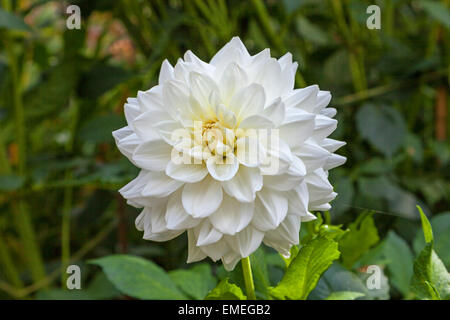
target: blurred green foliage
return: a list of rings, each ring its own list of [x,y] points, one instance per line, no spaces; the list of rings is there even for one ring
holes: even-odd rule
[[[318,83],[322,89],[331,91],[339,125],[332,137],[348,143],[338,152],[349,159],[344,166],[330,172],[330,179],[339,195],[323,224],[306,223],[301,229],[310,235],[319,230],[337,241],[341,249],[352,248],[367,228],[372,236],[357,254],[343,250],[340,261],[326,271],[308,298],[346,298],[407,299],[415,297],[409,285],[413,272],[413,257],[421,251],[420,260],[435,259],[433,251],[424,244],[416,203],[428,213],[433,212],[434,249],[446,267],[450,267],[449,239],[450,231],[450,147],[449,143],[450,19],[449,1],[379,0],[375,1],[253,0],[249,1],[227,0],[163,0],[70,1],[81,8],[81,30],[66,29],[66,2],[45,0],[4,1],[0,11],[0,298],[77,299],[99,299],[121,297],[99,269],[82,261],[115,253],[127,253],[151,259],[148,263],[172,289],[170,294],[199,299],[222,280],[210,297],[227,294],[242,298],[243,293],[225,278],[243,287],[240,266],[227,275],[221,266],[200,264],[184,271],[187,252],[185,235],[164,244],[143,241],[133,222],[138,211],[126,205],[116,191],[137,174],[137,170],[117,150],[110,132],[124,125],[123,104],[127,98],[156,84],[161,63],[166,58],[173,64],[189,49],[206,61],[233,36],[240,36],[252,54],[269,47],[273,56],[279,57],[289,50],[299,63],[297,87]],[[267,285],[275,286],[282,277],[286,263],[271,250],[263,247],[252,257],[257,297],[267,299]],[[385,283],[384,291],[371,292],[364,286],[362,267],[372,263],[382,264]],[[78,292],[64,290],[64,266],[70,262],[80,265],[86,290]],[[366,7],[375,3],[381,7],[381,29],[368,30]],[[121,292],[135,297],[152,298],[152,292],[143,288],[137,294],[124,283]],[[206,282],[187,283],[201,269]],[[370,218],[362,214],[366,209],[376,212]],[[431,292],[420,287],[418,298]],[[346,234],[335,225],[350,227]],[[148,275],[149,284],[156,279],[154,275]]]

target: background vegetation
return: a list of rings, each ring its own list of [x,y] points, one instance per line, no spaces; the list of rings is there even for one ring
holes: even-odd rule
[[[432,290],[424,293],[410,285],[414,259],[425,246],[416,204],[420,204],[431,220],[434,233],[434,249],[446,267],[450,268],[450,147],[449,142],[450,20],[449,1],[375,0],[371,1],[257,0],[190,0],[138,0],[18,1],[2,0],[0,13],[0,298],[28,299],[69,298],[84,299],[127,298],[203,298],[226,274],[220,265],[207,262],[186,266],[187,244],[185,235],[166,243],[145,242],[133,223],[138,211],[124,203],[117,190],[137,175],[137,170],[117,151],[110,132],[124,125],[123,106],[125,99],[156,84],[161,62],[166,58],[173,64],[189,49],[206,61],[233,36],[239,35],[253,55],[268,46],[276,58],[289,51],[299,63],[297,87],[316,83],[333,94],[331,105],[338,109],[339,126],[332,137],[348,142],[339,152],[349,158],[345,166],[331,171],[331,181],[339,195],[333,203],[333,209],[317,222],[304,223],[302,227],[303,241],[322,232],[334,232],[342,256],[325,272],[312,294],[287,298],[321,299],[342,291],[361,292],[364,299],[394,299],[435,298],[441,291],[431,282]],[[135,272],[148,272],[149,284],[138,290],[127,288],[127,281],[116,279],[111,284],[100,267],[85,262],[115,253],[126,253],[146,258]],[[274,251],[262,247],[252,258],[258,298],[283,295],[285,291],[265,288],[279,283],[287,264]],[[69,264],[81,265],[83,290],[68,291],[65,287],[65,267]],[[364,281],[368,264],[378,264],[384,272],[380,290],[367,290]],[[66,8],[70,3],[81,7],[82,21],[81,30],[68,30]],[[381,30],[368,30],[366,7],[375,3],[381,7]],[[239,298],[230,284],[242,284],[239,266],[212,296],[220,296],[222,289]],[[156,275],[170,291],[155,296],[152,284]],[[93,262],[101,266],[108,265],[103,258]],[[112,271],[105,268],[110,280]],[[358,298],[351,294],[343,298]]]

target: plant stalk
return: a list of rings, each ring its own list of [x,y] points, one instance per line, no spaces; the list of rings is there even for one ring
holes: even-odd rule
[[[246,257],[241,259],[242,266],[245,285],[246,289],[247,297],[248,300],[256,300],[254,283],[253,280],[252,272],[251,268],[250,257]]]

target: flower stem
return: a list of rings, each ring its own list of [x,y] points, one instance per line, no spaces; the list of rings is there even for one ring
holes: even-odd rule
[[[250,257],[246,257],[241,259],[242,266],[245,285],[246,287],[246,291],[248,300],[256,300],[255,291],[252,273],[250,261]]]

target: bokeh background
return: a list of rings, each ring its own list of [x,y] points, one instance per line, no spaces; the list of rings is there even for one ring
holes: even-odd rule
[[[267,47],[276,58],[290,51],[299,65],[296,87],[317,84],[334,95],[331,103],[338,111],[339,127],[331,137],[348,142],[339,152],[348,159],[345,165],[330,172],[330,180],[339,194],[329,215],[324,215],[328,223],[348,225],[364,212],[373,211],[380,240],[400,245],[404,256],[386,271],[390,287],[379,298],[408,299],[409,293],[404,281],[388,277],[395,270],[406,277],[412,273],[412,258],[423,246],[416,204],[420,205],[432,220],[436,242],[435,249],[448,268],[450,264],[450,149],[449,141],[450,19],[449,1],[357,0],[266,0],[175,0],[17,1],[3,0],[0,9],[0,298],[20,299],[71,298],[125,298],[108,281],[98,267],[86,264],[89,259],[115,253],[125,253],[142,256],[155,262],[166,270],[186,267],[187,245],[185,235],[165,243],[145,242],[133,223],[138,211],[125,203],[116,191],[137,175],[137,171],[115,147],[111,132],[125,125],[123,106],[126,99],[156,84],[161,63],[166,58],[173,64],[189,49],[205,61],[234,36],[240,36],[252,55]],[[73,292],[60,289],[66,277],[64,266],[75,263],[81,266],[84,290]],[[68,30],[66,7],[72,3],[81,8],[81,30]],[[381,30],[368,30],[366,7],[376,3],[381,9]],[[276,282],[280,274],[274,252],[266,249],[271,281]],[[213,271],[220,276],[223,271],[215,264]]]

